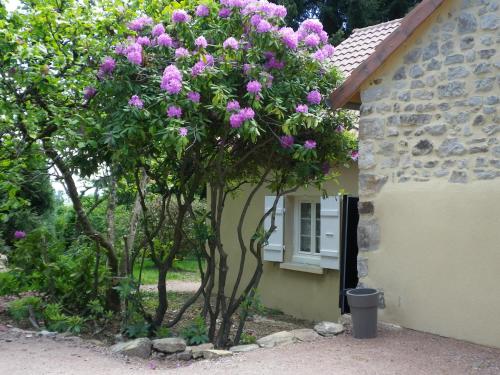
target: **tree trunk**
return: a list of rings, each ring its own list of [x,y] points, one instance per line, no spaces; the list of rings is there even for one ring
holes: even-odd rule
[[[168,306],[166,283],[167,270],[164,268],[160,268],[158,275],[158,282],[157,286],[158,292],[158,305],[153,322],[155,328],[160,327],[163,321],[164,316],[167,310]]]

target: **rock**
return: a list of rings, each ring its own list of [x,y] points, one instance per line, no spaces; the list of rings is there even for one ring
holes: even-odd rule
[[[314,330],[319,334],[326,337],[338,335],[344,331],[344,326],[341,324],[336,323],[324,321],[319,323],[314,326]]]
[[[466,153],[466,148],[459,142],[458,138],[449,138],[451,139],[446,139],[441,145],[438,152],[441,157],[446,157],[453,156],[462,155]]]
[[[477,21],[473,15],[469,13],[464,12],[458,16],[458,32],[461,33],[471,33],[476,31],[477,27]]]
[[[281,331],[261,338],[257,340],[257,344],[261,347],[267,348],[271,348],[275,346],[279,346],[296,342],[297,340],[293,335],[293,334],[287,331]]]
[[[204,350],[205,351],[214,349],[214,345],[211,343],[205,343],[207,344],[203,344],[196,346],[194,346],[186,347],[186,350],[189,350],[189,348],[192,352],[192,357],[195,359],[202,357],[203,357]]]
[[[37,336],[42,337],[52,337],[50,338],[56,337],[58,333],[57,332],[53,332],[45,330],[43,330],[39,332],[38,331]]]
[[[116,334],[114,337],[115,343],[124,342],[125,340],[124,336],[121,334]]]
[[[454,183],[467,183],[467,173],[464,171],[453,171],[450,177],[449,182]]]
[[[433,145],[430,141],[426,140],[421,140],[413,147],[412,151],[412,155],[416,156],[420,156],[429,154],[431,153],[433,149]]]
[[[352,316],[349,314],[345,314],[341,315],[338,321],[339,324],[346,325],[352,325]]]
[[[242,345],[234,346],[229,349],[231,352],[236,353],[247,352],[255,350],[259,348],[259,345],[255,344],[248,344],[246,345]]]
[[[447,84],[438,86],[438,92],[439,98],[454,98],[462,96],[465,94],[465,83],[463,82],[452,81]]]
[[[121,354],[126,356],[144,358],[148,358],[151,354],[152,343],[150,339],[146,338],[139,338],[134,340],[125,342],[118,343],[114,345],[110,348],[113,353]]]
[[[184,361],[188,361],[192,359],[192,349],[190,348],[185,348],[187,349],[182,352],[180,352],[176,354],[176,359]]]
[[[169,338],[156,339],[152,341],[152,345],[154,350],[161,352],[168,353],[174,353],[181,352],[186,350],[186,343],[184,339],[175,337]]]
[[[301,342],[311,342],[316,340],[320,337],[316,331],[312,329],[305,328],[303,329],[297,329],[290,331],[294,338]]]
[[[380,226],[375,218],[371,218],[367,220],[361,218],[358,223],[357,238],[358,246],[360,251],[365,251],[376,250],[380,242]]]
[[[230,351],[222,350],[209,349],[211,350],[205,350],[203,353],[203,357],[206,359],[215,359],[231,356],[234,354]]]
[[[386,175],[371,174],[367,173],[359,174],[359,184],[360,190],[363,194],[370,195],[378,193],[388,180],[388,176]]]

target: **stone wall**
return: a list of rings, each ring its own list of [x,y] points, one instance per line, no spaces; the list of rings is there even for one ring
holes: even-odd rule
[[[499,0],[449,0],[388,60],[362,89],[359,130],[360,150],[359,166],[360,170],[359,185],[361,216],[358,231],[358,244],[361,251],[359,261],[360,276],[365,277],[368,272],[368,266],[362,252],[376,250],[380,242],[380,228],[377,220],[375,198],[386,184],[425,184],[431,181],[439,181],[443,184],[470,184],[480,180],[491,180],[498,185],[500,174],[500,65],[500,41]]]

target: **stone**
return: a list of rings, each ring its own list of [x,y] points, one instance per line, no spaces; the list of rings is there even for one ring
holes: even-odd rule
[[[480,50],[479,53],[480,58],[486,60],[490,59],[491,57],[495,55],[496,51],[495,49],[487,49],[483,50]]]
[[[391,156],[393,153],[394,155],[395,148],[395,144],[392,142],[384,141],[380,143],[379,144],[379,148],[377,153],[386,156]]]
[[[374,167],[376,164],[374,152],[374,146],[373,142],[360,142],[359,146],[359,150],[358,167],[361,169],[368,169]]]
[[[398,166],[399,164],[400,158],[397,156],[391,156],[393,157],[383,159],[380,164],[381,165],[381,169],[394,168]]]
[[[487,115],[490,114],[495,114],[497,112],[497,108],[495,107],[491,107],[485,106],[483,109],[483,113]]]
[[[382,139],[384,136],[384,120],[381,118],[376,118],[372,119],[368,118],[361,118],[359,122],[359,137],[361,140],[366,139]]]
[[[494,77],[490,77],[488,78],[477,80],[475,82],[475,87],[477,92],[487,92],[492,90],[495,82],[495,78]]]
[[[490,124],[485,126],[482,129],[483,132],[489,136],[491,136],[499,132],[500,132],[500,125]]]
[[[365,116],[372,114],[374,111],[374,104],[370,104],[364,103],[360,105],[360,115],[364,117]]]
[[[229,351],[233,352],[234,353],[240,353],[252,351],[258,349],[259,349],[259,345],[255,344],[249,344],[245,345],[241,345],[230,347]]]
[[[115,353],[131,357],[137,357],[145,359],[150,357],[151,354],[152,344],[151,340],[147,338],[139,338],[134,340],[123,342],[118,343],[112,346],[110,349],[113,353]]]
[[[470,49],[474,47],[474,37],[470,36],[466,36],[462,38],[460,42],[460,46],[461,50],[466,50]]]
[[[293,334],[287,331],[281,331],[276,333],[263,337],[257,340],[257,344],[261,347],[266,348],[271,348],[276,346],[280,346],[293,343],[297,341]]]
[[[447,103],[441,103],[438,105],[438,109],[442,111],[448,111],[450,109],[450,105]]]
[[[437,83],[436,79],[434,75],[429,75],[431,76],[427,76],[425,81],[427,86],[432,87],[434,87]]]
[[[339,318],[338,323],[343,325],[344,326],[348,325],[352,325],[352,316],[349,314],[342,314]]]
[[[421,80],[413,80],[411,83],[410,87],[411,89],[415,89],[424,88],[425,86],[424,82]]]
[[[418,62],[422,53],[422,52],[421,48],[416,48],[408,52],[404,57],[404,62],[405,64],[409,64]]]
[[[430,61],[426,66],[426,70],[429,71],[436,71],[441,69],[441,67],[442,63],[436,59],[434,58],[430,60]]]
[[[474,119],[472,125],[475,126],[480,126],[485,124],[485,117],[482,115],[477,115]]]
[[[446,56],[452,53],[454,49],[454,42],[451,40],[449,40],[441,45],[440,50],[441,48],[441,53]]]
[[[360,173],[359,178],[359,188],[361,194],[369,195],[378,193],[381,189],[388,179],[388,175],[381,175],[366,173]]]
[[[444,63],[444,65],[461,64],[465,61],[465,56],[462,54],[456,54],[452,55],[446,56]]]
[[[214,349],[214,345],[211,343],[207,343],[205,344],[201,344],[196,346],[192,346],[186,347],[186,350],[191,350],[192,354],[192,357],[195,359],[202,357],[203,357],[204,350],[205,351]]]
[[[411,95],[410,92],[406,91],[398,94],[398,99],[401,101],[407,102],[411,99]]]
[[[500,160],[496,159],[492,160],[490,160],[490,165],[498,169],[500,169]]]
[[[357,273],[359,278],[363,278],[367,276],[368,276],[368,262],[366,258],[362,258],[358,257],[357,260]]]
[[[474,173],[477,179],[482,180],[490,180],[496,178],[498,174],[497,173],[496,171],[486,170],[475,170]]]
[[[232,356],[233,352],[225,350],[221,350],[211,349],[209,350],[204,350],[203,355],[204,359],[209,359],[209,360],[222,358]]]
[[[469,149],[469,153],[471,154],[482,153],[488,152],[489,150],[488,146],[480,145],[482,146],[474,146]]]
[[[374,206],[372,201],[358,201],[358,211],[360,215],[372,215],[374,212]]]
[[[416,126],[425,125],[430,123],[433,117],[429,114],[416,114],[406,115],[404,114],[399,116],[399,119],[401,126]]]
[[[362,91],[361,94],[361,99],[363,103],[364,103],[381,100],[381,99],[388,98],[390,94],[390,88],[386,86],[374,86]]]
[[[472,33],[476,31],[478,24],[476,18],[471,13],[463,12],[458,16],[458,23],[457,28],[458,32],[462,34],[467,33]]]
[[[357,234],[358,247],[360,251],[367,251],[376,250],[380,242],[380,226],[375,218],[366,219],[362,218],[359,220]]]
[[[438,43],[435,41],[433,41],[423,49],[422,56],[422,61],[426,61],[431,59],[439,54],[439,50]]]
[[[468,50],[470,51],[466,51],[464,55],[465,55],[465,59],[467,63],[473,63],[476,59],[476,52],[473,50]]]
[[[401,80],[406,79],[406,70],[404,66],[398,69],[393,76],[392,80]]]
[[[421,140],[413,147],[412,151],[412,155],[415,156],[419,156],[426,155],[430,154],[433,150],[433,145],[430,141],[426,140]]]
[[[442,124],[437,124],[439,125],[431,125],[427,126],[424,128],[427,133],[431,135],[436,136],[444,134],[446,131],[446,125]]]
[[[485,103],[485,104],[490,105],[495,105],[499,103],[500,103],[500,97],[496,96],[490,96],[486,98]]]
[[[500,146],[496,146],[492,148],[492,153],[495,157],[499,157],[500,159]]]
[[[453,98],[460,97],[464,95],[465,95],[465,83],[463,82],[456,81],[452,81],[447,84],[443,85],[438,85],[438,92],[439,98]]]
[[[399,131],[396,128],[392,127],[388,127],[387,130],[386,135],[389,137],[395,137],[399,135]]]
[[[166,338],[156,339],[152,341],[152,345],[154,350],[168,354],[180,352],[186,350],[186,343],[184,339],[175,337]]]
[[[424,74],[424,70],[418,65],[413,65],[409,70],[409,76],[414,79],[422,77]]]
[[[454,80],[459,78],[463,78],[467,77],[470,73],[465,67],[461,66],[457,67],[453,67],[449,68],[448,73],[448,80]]]
[[[479,157],[475,159],[477,160],[476,161],[475,166],[477,168],[481,168],[486,167],[488,166],[487,159]]]
[[[467,173],[464,171],[453,171],[450,177],[449,182],[454,183],[467,183]]]
[[[416,99],[423,100],[430,100],[433,98],[434,94],[432,91],[426,90],[417,90],[413,93],[413,97]]]
[[[481,29],[488,30],[496,30],[498,27],[500,18],[494,13],[489,13],[491,14],[486,14],[480,17],[480,25]]]
[[[290,332],[295,338],[297,340],[300,342],[311,342],[316,340],[320,337],[316,331],[312,329],[306,328],[302,328],[304,329],[299,329],[291,330]]]
[[[344,327],[342,324],[334,323],[335,322],[322,321],[314,326],[314,330],[319,334],[323,336],[328,337],[334,336],[344,332]]]
[[[176,359],[179,360],[184,361],[188,361],[192,359],[192,349],[188,348],[190,349],[185,348],[187,349],[182,352],[180,352],[176,354]]]
[[[436,167],[439,163],[438,161],[429,161],[423,164],[424,168],[432,168]]]
[[[466,153],[466,149],[464,145],[463,145],[459,142],[458,138],[450,138],[443,141],[438,150],[439,155],[442,157],[446,157],[454,155],[462,155]]]

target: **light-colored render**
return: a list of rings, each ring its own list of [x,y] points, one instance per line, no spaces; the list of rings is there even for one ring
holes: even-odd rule
[[[360,200],[373,209],[373,213],[362,214],[358,230],[359,257],[369,272],[359,281],[364,285],[381,289],[384,293],[385,308],[380,311],[380,319],[411,328],[492,346],[500,347],[500,292],[497,287],[500,282],[500,63],[499,2],[494,0],[446,0],[361,86],[360,151]]]
[[[296,249],[293,206],[299,200],[320,200],[321,192],[315,189],[302,189],[286,197],[285,202],[284,226],[279,229],[284,229],[284,241],[285,249],[282,261],[278,262],[265,261],[263,275],[258,288],[260,298],[265,306],[278,309],[288,314],[301,318],[311,320],[337,320],[340,313],[338,305],[340,276],[338,270],[324,268],[319,266],[319,254],[316,267],[310,263],[314,262],[301,263],[295,259]],[[228,256],[229,272],[227,286],[233,286],[235,280],[239,262],[239,249],[236,230],[240,213],[250,189],[242,191],[232,199],[228,199],[224,212],[221,233]],[[358,170],[354,162],[349,169],[341,168],[336,182],[330,181],[325,187],[330,197],[334,197],[341,191],[346,194],[357,196],[358,180],[357,182]],[[250,238],[251,234],[264,212],[265,197],[272,194],[262,188],[254,198],[255,204],[249,212],[244,226],[247,230],[244,234],[246,238]],[[243,284],[248,281],[255,264],[251,258],[247,256],[248,262],[247,272],[244,276]]]

